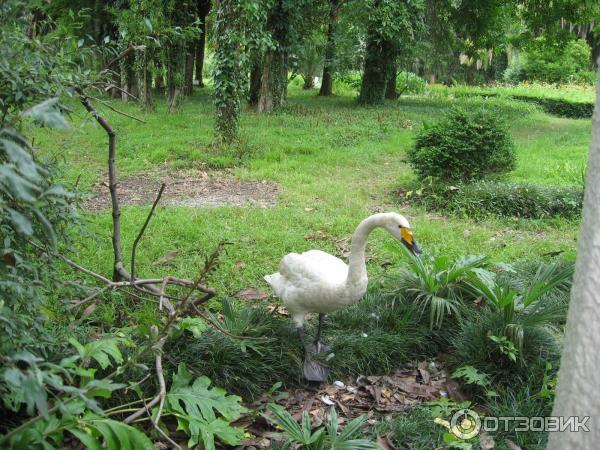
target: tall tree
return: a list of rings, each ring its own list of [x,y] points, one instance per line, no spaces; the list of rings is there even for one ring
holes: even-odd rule
[[[402,0],[373,0],[368,2],[368,19],[364,69],[359,99],[360,104],[376,104],[384,101],[387,82],[391,75],[393,65],[399,53],[405,48],[412,47],[423,26],[423,20],[424,6],[422,1]]]
[[[261,83],[257,108],[258,112],[269,112],[284,105],[287,95],[288,58],[291,34],[291,21],[295,6],[291,0],[276,0],[269,12],[267,23],[267,29],[270,33],[273,44],[264,54],[262,61]]]
[[[325,49],[321,87],[319,91],[319,96],[328,96],[332,95],[333,78],[332,78],[335,61],[336,39],[336,32],[341,0],[329,0],[329,18],[327,28],[327,39]]]
[[[579,236],[576,268],[568,314],[565,337],[565,341],[558,378],[557,394],[552,415],[567,418],[576,417],[583,422],[585,417],[590,417],[586,424],[589,428],[589,433],[581,430],[573,432],[569,431],[550,433],[548,450],[581,449],[596,449],[600,440],[600,398],[595,392],[600,383],[600,353],[598,349],[600,345],[600,279],[600,179],[597,175],[600,171],[600,71],[597,81],[596,105],[593,120],[593,133],[589,156],[582,223]]]
[[[214,73],[216,118],[215,126],[218,135],[223,142],[228,143],[233,142],[238,136],[238,121],[244,82],[244,65],[241,56],[244,50],[244,43],[245,35],[244,31],[243,12],[244,0],[219,0],[217,6],[214,34],[215,42],[215,53],[214,57],[215,63]]]
[[[200,33],[195,48],[195,79],[197,80],[200,87],[204,87],[203,78],[203,71],[205,55],[205,51],[207,28],[207,17],[211,8],[211,0],[197,0],[197,11],[200,22]]]

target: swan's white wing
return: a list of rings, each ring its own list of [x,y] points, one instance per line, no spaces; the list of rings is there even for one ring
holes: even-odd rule
[[[301,254],[295,253],[290,253],[283,258],[280,264],[280,274],[285,277],[288,282],[299,287],[308,287],[308,285],[316,283],[323,285],[335,285],[345,282],[348,271],[348,266],[340,259],[320,250],[311,250]]]

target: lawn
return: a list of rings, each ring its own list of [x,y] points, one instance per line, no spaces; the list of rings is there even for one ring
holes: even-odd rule
[[[120,178],[136,175],[153,178],[160,169],[173,172],[195,168],[218,173],[223,170],[242,180],[272,180],[281,186],[277,207],[216,207],[212,208],[160,207],[141,244],[137,270],[148,276],[165,270],[157,261],[176,249],[178,255],[168,263],[173,274],[193,278],[205,253],[221,240],[232,242],[212,283],[221,295],[230,295],[249,287],[266,289],[262,276],[277,270],[280,257],[289,252],[317,248],[340,254],[340,247],[361,219],[376,211],[398,211],[409,218],[424,251],[451,255],[485,254],[500,262],[542,258],[551,251],[574,252],[579,223],[560,219],[526,220],[500,218],[476,222],[466,218],[446,217],[399,204],[393,193],[415,179],[404,160],[406,150],[412,144],[416,130],[454,105],[494,107],[509,123],[516,146],[519,163],[508,179],[536,183],[564,185],[579,184],[590,141],[591,121],[557,118],[543,113],[530,105],[506,99],[457,99],[434,96],[408,96],[375,108],[357,107],[352,90],[331,98],[317,98],[316,93],[291,86],[286,110],[268,116],[245,110],[241,119],[242,140],[238,147],[223,149],[213,147],[213,111],[209,88],[199,89],[174,114],[167,113],[159,97],[155,112],[144,112],[134,105],[113,101],[112,106],[147,121],[143,124],[99,106],[117,132],[117,159]],[[72,127],[67,131],[43,129],[36,131],[35,141],[41,148],[56,149],[52,156],[61,164],[61,181],[70,186],[79,177],[79,187],[86,191],[105,177],[106,135],[73,104]],[[103,273],[111,273],[110,213],[84,213],[92,234],[79,241],[76,259]],[[380,282],[385,271],[393,271],[402,262],[383,246],[391,239],[379,231],[371,237],[369,270],[373,284]],[[124,243],[131,243],[147,214],[148,206],[128,206],[123,211]]]
[[[423,389],[416,367],[446,383],[459,367],[481,383],[461,380],[460,387],[475,407],[482,407],[492,415],[548,415],[559,359],[560,329],[564,324],[569,289],[561,285],[542,301],[555,305],[515,312],[514,327],[534,316],[524,331],[523,347],[511,347],[502,338],[506,328],[492,302],[484,308],[459,274],[455,286],[447,274],[466,262],[477,260],[492,269],[484,259],[458,259],[465,255],[484,255],[498,265],[499,292],[515,294],[536,280],[541,261],[554,261],[570,281],[569,261],[575,253],[579,219],[494,217],[478,220],[410,205],[399,193],[420,185],[405,159],[417,132],[455,106],[492,109],[506,121],[516,147],[517,167],[506,176],[509,182],[580,188],[590,140],[591,120],[551,117],[536,106],[501,95],[495,97],[440,95],[441,87],[374,107],[359,107],[355,102],[356,91],[338,85],[335,97],[323,98],[292,84],[285,110],[267,116],[246,109],[241,116],[241,142],[227,148],[213,143],[213,110],[210,88],[199,89],[170,115],[158,99],[155,111],[142,111],[134,104],[108,100],[111,106],[143,120],[144,124],[119,114],[97,102],[97,106],[117,132],[117,161],[123,199],[134,200],[122,207],[123,247],[127,266],[132,243],[147,215],[159,181],[168,176],[172,181],[137,250],[136,275],[143,277],[171,275],[194,279],[203,266],[204,258],[221,240],[229,243],[220,264],[207,283],[219,293],[209,306],[226,333],[211,328],[197,336],[183,331],[174,332],[164,349],[167,374],[184,362],[194,374],[202,374],[231,393],[241,395],[249,405],[277,382],[293,400],[295,388],[303,395],[340,394],[333,385],[307,390],[301,376],[303,355],[288,317],[269,308],[275,299],[229,302],[241,290],[253,288],[271,294],[262,277],[275,271],[283,254],[317,248],[346,257],[353,228],[366,216],[379,211],[398,211],[409,219],[426,257],[412,259],[388,245],[393,243],[387,233],[374,232],[367,248],[370,290],[359,303],[329,316],[324,337],[333,350],[331,378],[354,384],[362,374],[384,389],[387,380],[408,375],[414,389]],[[88,195],[108,192],[105,186],[107,147],[104,132],[73,103],[69,130],[30,129],[37,147],[55,150],[39,155],[59,166],[59,181]],[[91,307],[66,310],[55,302],[49,309],[56,335],[86,340],[100,333],[144,333],[161,319],[154,301],[138,301],[118,293],[104,293]],[[442,446],[443,428],[431,418],[446,418],[461,405],[455,397],[428,402],[417,394],[409,412],[371,419],[369,433],[388,433],[396,444],[411,448],[429,448]],[[75,244],[71,258],[102,274],[112,274],[111,212],[82,201],[81,216],[86,227],[72,231]],[[259,195],[261,186],[278,186],[276,204],[198,207],[168,203],[170,192],[182,192],[177,176],[201,187],[208,177],[217,192],[221,185],[236,186],[251,182]],[[525,448],[544,448],[547,433],[495,435],[500,443],[509,438]],[[409,275],[422,262],[432,284],[442,287],[431,296],[410,297],[429,290]],[[434,324],[434,303],[449,305],[451,293],[459,291],[464,304],[439,316],[445,321]],[[552,312],[555,307],[561,315],[535,323],[535,312]],[[360,395],[352,399],[347,413],[362,414]],[[281,400],[292,414],[301,405]],[[500,397],[492,400],[486,394],[493,387]],[[504,342],[499,352],[491,338]],[[308,325],[308,335],[315,333],[313,320]],[[247,343],[231,336],[249,336]],[[317,408],[322,419],[327,408]],[[134,180],[138,190],[128,191]]]

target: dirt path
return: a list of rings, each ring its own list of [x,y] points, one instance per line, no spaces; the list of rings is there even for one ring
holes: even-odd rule
[[[166,184],[161,204],[167,206],[210,207],[231,206],[256,206],[265,208],[275,206],[280,188],[276,183],[267,180],[257,181],[242,181],[228,172],[206,172],[198,170],[172,172],[155,172],[144,175],[136,175],[120,180],[118,187],[119,196],[122,205],[144,205],[152,203],[162,183]],[[95,184],[91,197],[84,202],[84,208],[93,211],[107,210],[110,206],[110,198],[108,188],[108,183],[106,181]]]

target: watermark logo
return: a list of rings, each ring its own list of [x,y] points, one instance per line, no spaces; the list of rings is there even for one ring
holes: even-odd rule
[[[481,429],[481,419],[478,413],[469,409],[462,409],[455,412],[450,421],[450,430],[455,436],[466,440],[474,437],[478,435]]]
[[[581,417],[576,416],[568,417],[557,416],[537,417],[520,417],[522,416],[501,417],[487,416],[482,418],[477,412],[470,409],[462,409],[455,412],[450,421],[450,430],[452,434],[461,439],[470,439],[478,435],[481,430],[488,432],[505,431],[528,432],[526,431],[538,432],[542,431],[547,432],[562,432],[566,431],[575,432],[590,432],[587,423],[591,417],[587,416]]]

